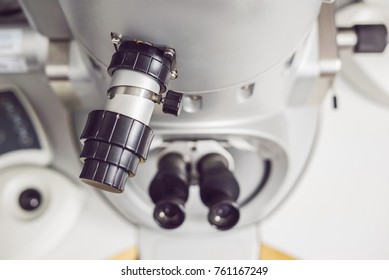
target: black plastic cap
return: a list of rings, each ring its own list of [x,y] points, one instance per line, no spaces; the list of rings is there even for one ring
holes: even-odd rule
[[[173,63],[173,59],[170,57],[165,55],[164,50],[145,43],[132,41],[125,41],[120,44],[118,51],[113,54],[108,70],[109,75],[113,75],[114,71],[121,69],[125,69],[140,72],[148,75],[159,83],[161,87],[161,92],[165,91],[170,78],[170,74]]]
[[[164,99],[164,101],[162,109],[163,112],[169,114],[176,116],[178,116],[180,114],[181,110],[181,103],[183,96],[183,94],[169,90],[166,95]]]
[[[108,111],[97,110],[90,113],[81,138],[84,142],[84,146],[79,158],[84,159],[84,165],[80,177],[81,181],[103,190],[116,193],[120,193],[124,191],[126,181],[129,176],[135,176],[139,163],[147,159],[148,152],[153,136],[152,129],[136,120],[123,115]]]
[[[387,39],[388,34],[386,26],[381,24],[375,25],[356,25],[353,27],[356,33],[358,39],[357,43],[354,48],[354,53],[381,53],[385,50],[387,43],[388,37]]]

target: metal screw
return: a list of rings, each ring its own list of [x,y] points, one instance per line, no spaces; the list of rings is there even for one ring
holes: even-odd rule
[[[175,55],[175,50],[172,48],[167,48],[166,50],[165,48],[164,55],[169,57],[173,59]]]
[[[109,99],[113,99],[115,97],[115,93],[112,91],[107,91],[107,96]]]
[[[176,69],[175,69],[171,71],[170,74],[170,78],[173,80],[177,78],[178,77],[178,73]]]
[[[163,99],[162,95],[158,94],[154,94],[151,98],[152,101],[158,104],[160,104],[163,100]]]
[[[154,46],[153,45],[152,43],[137,39],[132,40],[138,44],[145,44],[150,46]]]
[[[114,45],[117,45],[121,43],[123,36],[123,35],[118,33],[112,32],[111,33],[111,40]]]

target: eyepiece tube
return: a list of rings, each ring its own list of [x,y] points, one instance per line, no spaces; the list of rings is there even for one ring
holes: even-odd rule
[[[239,220],[240,216],[239,206],[236,202],[239,195],[239,185],[232,172],[228,168],[228,163],[225,157],[219,154],[213,153],[207,155],[200,159],[197,166],[199,174],[200,195],[203,202],[209,209],[208,220],[211,225],[220,230],[227,230],[235,226]]]
[[[139,164],[146,161],[153,136],[153,130],[148,126],[152,115],[155,103],[161,102],[162,98],[161,94],[166,90],[175,59],[171,55],[167,55],[163,49],[137,41],[123,41],[113,55],[107,71],[112,78],[108,91],[109,98],[104,109],[92,111],[89,116],[81,137],[84,146],[80,156],[84,163],[80,176],[81,181],[100,189],[111,192],[118,193],[123,192],[128,177],[135,176]]]
[[[182,155],[177,153],[170,153],[163,156],[158,163],[158,171],[151,183],[149,189],[149,193],[150,197],[155,204],[154,214],[153,215],[156,222],[160,227],[167,229],[173,229],[179,227],[184,222],[185,216],[185,210],[184,205],[188,198],[189,192],[189,188],[187,170],[187,166]]]

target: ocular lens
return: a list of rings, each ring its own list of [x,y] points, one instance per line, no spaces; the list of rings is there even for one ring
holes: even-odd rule
[[[41,195],[37,190],[33,189],[27,189],[21,193],[19,199],[19,203],[20,207],[26,211],[33,211],[37,209],[38,209],[41,204],[42,200],[42,196]]]
[[[175,202],[165,201],[167,202],[162,201],[156,205],[154,212],[154,218],[157,223],[163,228],[168,229],[173,229],[178,227],[182,224],[185,219],[185,215],[184,208],[181,204],[173,203]]]
[[[229,201],[224,201],[216,204],[211,207],[208,215],[208,219],[211,225],[220,230],[227,230],[231,228],[236,225],[239,220],[240,214],[238,206],[236,203]]]

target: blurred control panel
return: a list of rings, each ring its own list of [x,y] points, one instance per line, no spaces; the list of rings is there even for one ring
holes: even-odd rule
[[[37,133],[27,112],[13,91],[4,91],[0,93],[0,155],[17,150],[26,149],[41,149]]]
[[[43,166],[49,164],[52,158],[52,154],[47,136],[44,128],[33,108],[24,94],[18,87],[12,86],[0,88],[0,169],[16,165],[25,164],[29,164]]]

